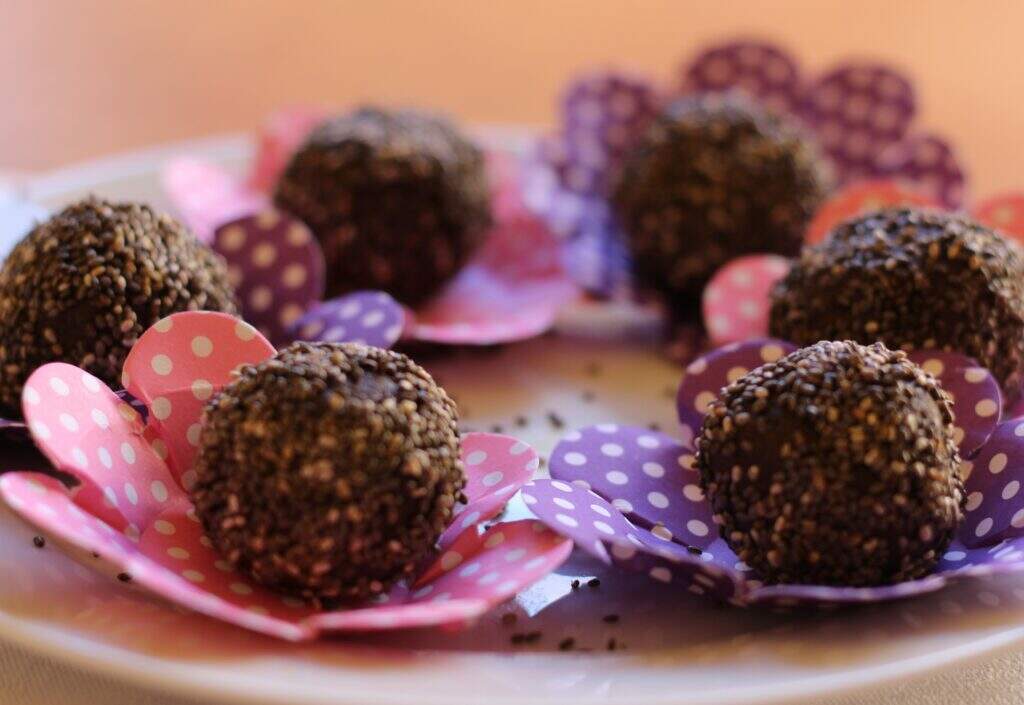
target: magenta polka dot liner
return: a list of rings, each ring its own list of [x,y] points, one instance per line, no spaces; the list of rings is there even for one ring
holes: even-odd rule
[[[222,561],[203,534],[186,491],[194,481],[192,466],[199,440],[200,418],[203,403],[228,382],[237,365],[258,363],[274,354],[274,347],[251,325],[222,313],[188,312],[166,317],[142,335],[125,364],[125,387],[149,408],[149,421],[92,375],[65,363],[45,364],[30,377],[23,393],[23,412],[33,440],[54,467],[74,477],[78,484],[70,490],[49,476],[21,470],[0,475],[0,497],[25,520],[87,555],[95,552],[127,574],[136,585],[178,605],[248,629],[296,642],[334,631],[367,631],[466,623],[548,574],[569,557],[571,543],[532,519],[482,525],[493,520],[538,467],[538,455],[527,445],[502,435],[466,433],[461,448],[468,478],[465,503],[441,539],[438,550],[408,585],[401,585],[373,603],[323,612],[260,587]]]
[[[956,433],[961,450],[967,497],[964,520],[957,536],[931,575],[921,579],[883,587],[853,588],[807,585],[764,585],[721,539],[695,469],[694,433],[699,432],[707,406],[724,385],[764,363],[774,361],[796,348],[785,341],[764,339],[726,346],[696,359],[688,367],[676,400],[682,430],[678,438],[645,429],[608,424],[571,431],[556,447],[550,459],[551,480],[537,480],[523,488],[523,498],[533,513],[555,531],[573,539],[578,547],[604,563],[646,573],[653,579],[737,604],[780,607],[808,604],[826,605],[890,600],[935,591],[953,580],[1024,570],[1024,495],[1020,492],[1024,474],[1024,417],[1001,421],[1002,401],[998,385],[989,373],[966,357],[952,353],[922,351],[911,354],[912,359],[937,378],[954,399]]]
[[[239,295],[243,315],[278,345],[296,339],[337,340],[338,311],[345,311],[352,300],[365,303],[365,292],[356,292],[325,302],[324,256],[319,243],[299,220],[270,206],[267,194],[295,150],[323,115],[322,111],[294,109],[279,112],[267,120],[249,179],[239,181],[212,165],[193,158],[179,158],[169,163],[162,174],[166,192],[187,224],[226,258]],[[399,311],[397,302],[381,308],[390,322],[388,326],[367,325],[361,334],[345,334],[345,339],[385,340],[388,346],[400,339],[444,345],[494,345],[529,339],[550,329],[559,311],[577,296],[577,288],[566,275],[560,243],[546,223],[527,208],[521,198],[519,159],[503,153],[488,154],[494,224],[480,249],[439,294],[414,310]]]
[[[807,129],[820,145],[840,186],[864,179],[885,179],[905,184],[947,208],[957,208],[963,200],[966,177],[950,144],[944,138],[914,129],[917,101],[911,80],[892,67],[874,63],[844,63],[816,76],[807,76],[784,48],[760,41],[732,41],[708,47],[679,69],[677,85],[659,86],[650,79],[617,71],[585,74],[568,85],[564,92],[561,124],[555,134],[540,140],[526,184],[527,203],[559,234],[576,245],[572,275],[591,292],[605,296],[623,291],[629,263],[622,257],[624,239],[606,204],[625,154],[665,104],[683,95],[740,91],[771,112],[787,116]]]

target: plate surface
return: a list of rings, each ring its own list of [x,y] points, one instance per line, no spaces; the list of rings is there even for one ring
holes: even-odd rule
[[[612,574],[579,558],[469,629],[459,633],[430,631],[331,640],[309,645],[283,644],[169,607],[96,570],[81,566],[52,545],[35,549],[32,530],[0,508],[0,636],[86,667],[163,689],[232,702],[365,704],[418,702],[424,705],[472,703],[760,703],[823,695],[916,674],[1024,641],[1024,579],[976,581],[910,602],[822,614],[780,615],[716,608],[704,600],[638,576]],[[582,306],[567,313],[556,335],[497,350],[468,352],[422,361],[458,399],[467,429],[503,431],[522,438],[547,455],[561,433],[579,425],[612,421],[675,429],[673,395],[680,371],[659,355],[655,321],[641,311]],[[235,169],[244,169],[250,146],[245,138],[225,138],[127,156],[56,172],[28,184],[26,194],[53,208],[87,193],[145,200],[167,208],[159,186],[158,165],[173,152],[203,152]],[[539,640],[529,646],[511,645],[512,634],[538,631]],[[523,135],[504,131],[486,137],[514,143]],[[574,651],[562,653],[558,645],[571,637]],[[508,612],[517,616],[512,626],[501,619]],[[574,591],[571,581],[582,578],[584,585]],[[595,575],[600,586],[585,585]]]

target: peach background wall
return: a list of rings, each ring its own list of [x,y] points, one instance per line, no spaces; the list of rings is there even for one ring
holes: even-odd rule
[[[288,102],[342,104],[368,99],[441,108],[465,120],[550,125],[560,85],[575,71],[595,64],[624,63],[667,78],[678,60],[709,40],[737,34],[759,34],[791,45],[809,69],[822,68],[839,57],[865,55],[896,61],[918,78],[924,125],[954,136],[971,171],[976,194],[1024,184],[1020,166],[1024,145],[1024,2],[995,0],[586,0],[455,0],[432,2],[392,0],[0,0],[0,168],[44,168],[153,143],[251,128],[267,110]]]

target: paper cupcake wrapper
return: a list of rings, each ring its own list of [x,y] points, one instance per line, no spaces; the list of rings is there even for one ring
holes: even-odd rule
[[[194,481],[191,468],[198,441],[202,406],[239,365],[256,363],[272,355],[275,349],[251,326],[226,314],[188,311],[162,320],[140,338],[125,365],[126,387],[149,407],[149,422],[88,372],[60,362],[42,366],[28,379],[23,396],[23,411],[33,439],[52,466],[78,481],[71,491],[52,478],[29,472],[11,472],[0,477],[0,496],[27,521],[68,545],[97,554],[131,576],[132,582],[179,605],[249,629],[285,639],[305,640],[327,631],[376,630],[458,623],[473,619],[554,569],[568,556],[572,544],[531,520],[498,524],[482,532],[482,523],[496,516],[539,466],[534,450],[512,438],[487,434],[466,434],[462,450],[468,478],[467,502],[440,541],[441,548],[408,587],[400,586],[375,604],[322,612],[267,591],[224,564],[202,532],[185,489]]]
[[[678,86],[664,92],[644,78],[613,71],[587,74],[570,83],[564,94],[561,126],[556,133],[540,140],[528,173],[527,202],[557,232],[570,239],[587,241],[587,255],[570,272],[589,292],[608,297],[615,291],[608,283],[624,279],[624,259],[606,256],[622,245],[621,233],[609,221],[607,198],[620,170],[623,156],[668,99],[681,94],[740,91],[774,113],[785,115],[806,127],[820,145],[841,185],[867,179],[885,179],[913,187],[914,191],[949,209],[962,203],[966,178],[950,144],[940,136],[912,132],[917,102],[910,80],[892,67],[871,63],[843,63],[814,78],[803,76],[795,59],[779,46],[757,41],[735,41],[709,47],[680,69]]]
[[[933,591],[958,578],[1024,570],[1024,497],[1019,490],[1024,478],[1024,419],[1000,422],[1001,401],[998,386],[990,374],[963,356],[946,353],[917,353],[912,357],[952,392],[962,452],[967,459],[963,465],[967,495],[966,517],[960,531],[931,576],[901,584],[869,588],[848,588],[806,585],[764,586],[721,539],[695,469],[693,435],[699,431],[706,407],[722,387],[749,370],[786,354],[794,347],[781,341],[761,340],[714,351],[692,362],[680,387],[678,405],[681,424],[681,439],[645,429],[607,424],[570,432],[556,447],[550,458],[551,481],[537,480],[523,489],[524,499],[532,511],[553,530],[573,539],[577,546],[603,562],[647,573],[651,578],[742,605],[791,606],[801,604],[861,603],[901,598]]]
[[[215,249],[227,259],[232,277],[239,291],[243,315],[278,345],[317,329],[315,324],[333,321],[361,292],[322,303],[325,282],[324,259],[319,244],[299,220],[268,207],[266,194],[257,190],[273,184],[293,151],[322,113],[284,111],[274,116],[261,136],[253,173],[247,183],[236,181],[212,165],[191,158],[175,160],[166,167],[164,177],[166,191],[186,221],[203,237],[209,236]],[[479,252],[438,296],[416,310],[387,313],[392,325],[400,325],[397,339],[449,345],[490,345],[532,338],[550,329],[562,307],[576,296],[577,290],[564,273],[560,245],[549,229],[522,201],[518,161],[499,152],[489,155],[490,170],[498,177],[492,204],[496,222]],[[391,327],[379,330],[377,341],[393,338]]]

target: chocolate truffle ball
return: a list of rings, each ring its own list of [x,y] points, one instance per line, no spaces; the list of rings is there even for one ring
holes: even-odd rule
[[[962,519],[963,492],[950,398],[930,375],[908,360],[905,352],[847,342],[820,342],[749,372],[725,388],[709,408],[698,442],[698,468],[721,534],[737,555],[767,583],[872,586],[911,580],[928,574],[942,555]]]
[[[877,212],[840,224],[823,243],[806,248],[787,276],[773,289],[770,322],[771,335],[805,345],[824,339],[852,339],[864,343],[880,341],[892,348],[952,350],[971,356],[994,373],[1009,400],[1018,396],[1024,362],[1024,257],[1018,247],[991,230],[959,215],[902,208]]]
[[[318,127],[294,156],[279,181],[275,195],[276,204],[308,223],[323,247],[327,265],[329,295],[333,296],[360,289],[383,289],[408,306],[417,304],[432,296],[459,271],[483,239],[491,222],[489,197],[483,153],[444,119],[413,112],[392,112],[368,108],[329,120]]]
[[[205,406],[192,491],[196,511],[215,546],[230,564],[272,589],[320,604],[367,598],[384,592],[397,580],[407,576],[430,551],[451,520],[465,482],[455,404],[423,369],[402,354],[356,344],[295,343],[263,363],[241,367],[235,380]]]
[[[139,203],[114,203],[91,197],[70,206],[34,228],[12,251],[0,269],[0,406],[7,415],[19,413],[21,389],[29,375],[44,362],[61,361],[81,367],[118,389],[122,364],[138,337],[155,322],[172,313],[188,310],[236,311],[235,297],[223,261],[175,220]]]
[[[627,157],[613,195],[614,210],[628,238],[638,285],[664,294],[674,309],[694,307],[706,282],[720,266],[739,255],[762,252],[795,255],[799,250],[806,224],[825,195],[827,178],[818,162],[815,149],[796,128],[751,106],[736,96],[685,97],[670,105]]]

